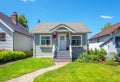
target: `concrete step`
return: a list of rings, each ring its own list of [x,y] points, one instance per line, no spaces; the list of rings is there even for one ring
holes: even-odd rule
[[[57,57],[55,58],[65,59],[69,59],[71,57]]]
[[[72,62],[72,59],[70,58],[66,59],[58,58],[53,60],[56,62]]]
[[[69,55],[71,53],[56,53],[59,55]]]

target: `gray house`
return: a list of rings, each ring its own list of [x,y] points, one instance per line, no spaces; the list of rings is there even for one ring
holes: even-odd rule
[[[72,22],[66,23],[62,22],[64,23],[39,23],[33,28],[32,32],[34,37],[33,44],[33,51],[34,57],[49,57],[54,58],[54,60],[58,61],[71,60],[73,57],[73,59],[78,57],[78,55],[79,55],[83,52],[83,48],[86,47],[87,35],[87,34],[91,32],[90,31],[83,23],[74,23]]]
[[[1,12],[0,13],[0,49],[13,50],[18,50],[27,51],[32,49],[32,37],[28,30],[25,29],[22,25],[18,23],[17,19],[17,15],[18,16],[16,12],[13,13],[11,18],[7,16]]]
[[[120,53],[120,23],[118,23],[111,26],[112,27],[107,28],[104,30],[96,34],[92,37],[89,39],[90,44],[89,45],[90,50],[91,49],[96,49],[94,48],[98,49],[102,49],[101,48],[105,49],[107,53],[107,57],[113,57],[114,55],[112,54],[116,53]]]

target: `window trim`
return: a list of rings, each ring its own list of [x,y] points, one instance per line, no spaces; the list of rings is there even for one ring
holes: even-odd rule
[[[70,38],[70,42],[72,47],[81,47],[82,45],[82,35],[71,35]],[[77,46],[73,46],[72,43],[72,36],[80,36],[81,38],[81,45]]]
[[[51,35],[40,35],[40,40],[39,38],[40,42],[40,47],[52,47],[52,39]],[[50,38],[50,45],[49,46],[47,45],[41,45],[41,36],[49,36]]]
[[[0,34],[5,34],[5,41],[1,40],[3,41],[0,41],[0,43],[6,42],[6,33],[4,32],[0,32]]]

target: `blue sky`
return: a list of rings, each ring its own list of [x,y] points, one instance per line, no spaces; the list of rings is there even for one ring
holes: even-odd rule
[[[87,27],[93,32],[88,36],[90,37],[95,34],[99,32],[101,27],[102,27],[108,22],[110,22],[112,24],[118,23],[120,19],[120,0],[1,0],[0,5],[0,11],[8,15],[8,16],[12,14],[12,12],[16,11],[19,15],[21,13],[25,15],[28,20],[28,24],[30,29],[32,29],[38,21],[40,19],[41,22],[82,22],[87,25]]]

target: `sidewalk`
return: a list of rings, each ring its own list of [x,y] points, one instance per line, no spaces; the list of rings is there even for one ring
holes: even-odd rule
[[[34,78],[37,77],[37,76],[49,71],[52,70],[59,68],[69,63],[70,62],[55,62],[55,65],[50,67],[41,69],[30,73],[24,75],[17,78],[12,79],[7,81],[8,82],[33,82]]]

